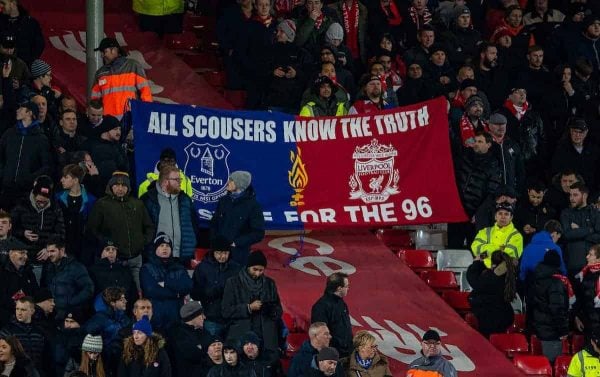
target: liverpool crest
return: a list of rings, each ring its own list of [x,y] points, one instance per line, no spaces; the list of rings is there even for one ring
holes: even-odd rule
[[[203,203],[216,202],[221,197],[225,195],[229,174],[228,157],[230,153],[228,149],[222,144],[214,145],[206,143],[200,144],[193,142],[184,148],[187,158],[184,168],[184,172],[186,176],[190,177],[192,185],[192,199]]]
[[[394,164],[397,154],[397,150],[391,145],[380,145],[377,139],[373,139],[370,144],[356,147],[352,156],[354,160],[354,173],[350,176],[349,185],[351,189],[350,194],[350,199],[360,199],[366,203],[376,203],[385,202],[392,195],[399,193],[398,187],[399,175],[398,169],[394,169]]]

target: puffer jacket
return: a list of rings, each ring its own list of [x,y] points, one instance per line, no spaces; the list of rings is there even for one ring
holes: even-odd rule
[[[45,337],[41,329],[35,323],[22,323],[13,318],[10,323],[3,327],[0,331],[0,336],[15,336],[18,338],[26,353],[31,359],[33,362],[35,367],[39,369],[42,365],[43,359],[48,346],[48,341]]]
[[[355,377],[359,376],[370,377],[391,377],[392,375],[387,358],[378,352],[376,353],[371,365],[368,369],[366,369],[359,365],[356,359],[356,350],[351,353],[349,357],[340,360],[347,377]]]
[[[484,154],[478,154],[474,152],[472,148],[468,148],[463,155],[457,170],[457,184],[462,203],[465,210],[470,217],[474,215],[477,209],[484,201],[488,197],[494,194],[501,182],[501,171],[497,160],[491,152]]]
[[[533,318],[532,323],[536,334],[539,339],[543,341],[555,341],[569,333],[569,299],[567,289],[563,283],[558,278],[552,275],[561,275],[561,269],[541,263],[535,269],[533,300]]]
[[[570,274],[574,274],[580,271],[586,263],[586,256],[590,247],[595,244],[600,243],[600,212],[592,206],[588,206],[581,208],[570,208],[566,209],[561,213],[560,220],[563,230],[562,239],[566,244],[565,256],[567,268]],[[573,229],[571,224],[576,223],[580,228]]]
[[[522,151],[517,142],[507,137],[500,143],[494,141],[492,144],[492,150],[498,161],[503,174],[502,179],[502,183],[511,187],[516,191],[518,196],[521,196],[525,189],[525,165]]]
[[[124,328],[132,326],[132,320],[128,317],[124,311],[119,310],[115,310],[100,297],[97,298],[95,305],[96,312],[93,317],[88,320],[83,327],[84,334],[98,334],[102,336],[103,346],[103,353],[113,356],[117,354],[121,348],[120,342],[122,339],[119,332]]]
[[[57,263],[46,263],[43,268],[41,282],[40,286],[48,288],[52,293],[56,305],[57,311],[61,311],[64,313],[70,310],[78,309],[90,302],[94,291],[94,285],[85,267],[71,256],[65,256]]]
[[[149,262],[144,264],[141,268],[140,273],[140,282],[143,296],[152,302],[153,310],[152,324],[158,329],[165,329],[180,319],[179,310],[184,303],[184,298],[192,290],[192,281],[183,265],[175,258],[161,259],[154,255],[149,258]],[[158,284],[164,282],[164,287]]]

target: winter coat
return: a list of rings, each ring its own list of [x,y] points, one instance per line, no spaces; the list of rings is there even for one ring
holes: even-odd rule
[[[193,258],[197,244],[197,239],[199,231],[198,219],[194,205],[190,197],[183,192],[180,192],[177,197],[180,231],[181,236],[180,243],[180,254],[179,258],[183,261],[187,261]],[[140,198],[144,204],[153,223],[159,225],[159,218],[161,210],[173,213],[169,208],[161,208],[159,202],[158,196],[159,194],[155,184],[153,183],[147,193]]]
[[[491,267],[491,255],[494,251],[498,250],[503,246],[505,247],[504,252],[505,253],[513,258],[518,259],[521,257],[523,250],[523,238],[511,221],[508,225],[501,228],[496,224],[491,227],[489,227],[482,229],[477,233],[473,242],[471,245],[471,249],[474,255],[479,256],[484,253],[488,253],[486,257],[481,259],[488,268]]]
[[[87,221],[90,212],[96,200],[95,196],[88,192],[82,184],[81,189],[81,206],[78,208],[69,208],[69,190],[64,190],[56,195],[56,201],[62,212],[65,229],[65,235],[66,251],[68,255],[75,256],[77,260],[87,265],[93,264],[94,253],[85,242],[86,228]]]
[[[275,43],[267,54],[268,58],[265,64],[265,74],[269,74],[270,79],[267,85],[267,91],[264,100],[264,105],[271,107],[281,107],[296,110],[299,106],[300,100],[306,79],[306,73],[303,65],[307,64],[307,60],[309,55],[306,51],[301,49],[293,43]],[[283,68],[292,67],[296,72],[296,78],[277,77],[273,75],[274,70],[279,67]]]
[[[507,129],[506,134],[509,138],[518,142],[522,155],[523,161],[529,161],[535,158],[540,159],[546,158],[548,154],[546,137],[542,121],[538,113],[530,109],[526,112],[520,120],[515,117],[510,110],[503,106],[498,112],[504,115],[507,119]]]
[[[227,339],[238,339],[249,331],[253,331],[262,339],[265,350],[277,351],[279,335],[278,324],[283,312],[280,300],[274,280],[263,275],[259,278],[262,282],[252,280],[246,269],[241,269],[239,273],[226,281],[222,302],[222,315],[228,324]],[[261,310],[252,312],[249,311],[249,304],[256,300],[260,300],[263,304]],[[248,284],[249,280],[262,287],[254,293]]]
[[[368,57],[368,49],[367,45],[368,39],[367,29],[368,13],[366,6],[365,7],[361,1],[357,1],[359,10],[359,17],[357,31],[357,38],[360,55],[359,57],[362,62],[366,62]],[[343,26],[343,19],[344,21],[343,12],[343,5],[344,1],[338,1],[329,5],[329,7],[335,10],[338,21],[342,21],[341,25]],[[344,39],[343,43],[347,45],[347,37],[345,29],[344,31]],[[350,55],[346,59],[351,60]]]
[[[454,67],[459,67],[468,60],[472,60],[478,53],[477,47],[482,41],[482,37],[480,32],[472,27],[466,28],[460,28],[454,24],[449,31],[441,33],[441,43],[446,46],[449,60]]]
[[[221,305],[226,281],[230,278],[238,274],[242,267],[230,258],[226,263],[221,264],[216,261],[212,250],[195,269],[192,277],[193,281],[193,286],[191,292],[191,298],[201,302],[207,319],[214,322],[223,323],[224,321],[221,312]]]
[[[303,47],[318,57],[318,52],[319,46],[321,46],[325,38],[325,35],[330,25],[336,21],[326,15],[323,10],[323,19],[319,30],[315,26],[315,21],[307,15],[296,22],[296,37],[294,42],[298,47]]]
[[[211,237],[213,241],[217,236],[221,236],[235,243],[235,247],[232,247],[231,254],[233,259],[245,265],[247,256],[249,254],[251,245],[261,241],[264,237],[264,219],[261,206],[257,201],[255,192],[251,184],[240,196],[236,198],[230,193],[219,199],[217,206],[210,223]]]
[[[558,252],[561,262],[560,272],[565,276],[567,272],[563,257],[563,253],[559,245],[555,244],[552,240],[550,233],[544,230],[542,230],[534,234],[530,243],[524,248],[520,263],[520,268],[519,279],[524,282],[531,278],[538,264],[543,261],[545,253],[550,250],[554,250]]]
[[[180,319],[179,311],[184,302],[184,298],[192,290],[192,281],[183,265],[175,258],[162,259],[154,255],[149,258],[149,261],[142,266],[140,272],[140,284],[144,297],[151,300],[153,308],[153,312],[152,323],[155,328],[162,329],[166,329],[172,324]],[[164,286],[158,285],[164,282]]]
[[[473,216],[478,208],[484,201],[488,197],[493,196],[501,182],[501,171],[497,160],[490,150],[485,154],[479,154],[474,152],[472,148],[468,148],[463,154],[456,171],[456,178],[460,196],[464,208],[469,217]]]
[[[540,340],[545,341],[557,341],[560,337],[569,335],[569,299],[567,290],[563,282],[553,275],[557,274],[561,275],[561,270],[555,267],[540,263],[535,270],[533,296],[533,318],[532,322],[535,333]]]
[[[524,233],[523,229],[526,224],[536,229],[536,232],[543,230],[545,223],[550,220],[559,218],[557,214],[551,206],[544,202],[535,207],[528,201],[524,201],[517,205],[516,212],[514,216],[514,222],[517,229],[522,232],[524,239],[524,243],[527,244],[531,241],[532,235],[528,235]]]
[[[582,153],[577,152],[569,138],[565,138],[558,144],[551,163],[551,171],[552,175],[568,170],[572,170],[583,177],[587,186],[592,190],[598,187],[599,175],[598,175],[600,164],[600,149],[595,145],[591,143],[584,143]]]
[[[600,308],[596,308],[595,299],[597,294],[596,289],[597,282],[600,278],[600,272],[593,272],[589,271],[583,278],[580,283],[578,278],[575,280],[576,300],[574,311],[576,316],[583,322],[586,334],[591,334],[595,331],[600,330]]]
[[[458,375],[456,370],[450,361],[446,360],[445,357],[440,354],[439,355],[428,357],[422,356],[410,363],[408,367],[407,376],[413,376],[418,377],[422,376],[435,377],[457,377]]]
[[[38,371],[31,360],[27,356],[26,358],[16,359],[16,363],[8,377],[41,377]]]
[[[50,201],[44,208],[38,209],[32,194],[29,194],[22,202],[13,209],[11,213],[12,225],[12,234],[27,245],[28,257],[31,263],[38,264],[37,255],[39,251],[47,246],[47,242],[50,236],[57,236],[63,238],[65,234],[62,212],[59,208]],[[38,240],[32,242],[25,238],[24,232],[29,229],[39,236]]]
[[[70,329],[66,329],[61,326],[52,342],[52,358],[55,368],[57,377],[62,377],[65,373],[65,369],[70,362],[71,361],[75,360],[79,362],[81,358],[81,345],[86,334],[84,333],[82,328]]]
[[[39,24],[37,20],[30,16],[28,12],[20,5],[18,6],[19,16],[12,18],[7,14],[0,14],[0,32],[4,33],[8,32],[13,35],[17,36],[15,54],[30,66],[33,61],[41,56],[45,45],[45,40]]]
[[[309,101],[301,108],[299,115],[303,117],[337,116],[347,115],[349,106],[348,101],[342,102],[338,101],[336,97],[332,96],[327,100],[319,96],[313,94],[309,97]]]
[[[29,296],[33,297],[39,288],[37,281],[33,273],[31,265],[27,264],[23,267],[17,270],[12,262],[9,259],[4,265],[0,266],[0,325],[7,324],[15,313],[16,306],[14,296],[20,292],[25,296]]]
[[[513,309],[510,302],[504,301],[504,291],[506,283],[506,273],[502,273],[498,267],[493,270],[487,269],[483,262],[476,260],[469,267],[467,271],[467,279],[473,290],[469,296],[469,299],[473,312],[478,320],[479,326],[479,330],[483,335],[487,336],[492,333],[503,333],[513,322]]]
[[[89,267],[89,273],[94,285],[95,290],[94,294],[97,295],[102,293],[107,287],[120,287],[124,289],[129,304],[133,305],[133,303],[138,296],[137,289],[133,279],[132,274],[129,268],[125,267],[122,262],[118,260],[114,263],[111,264],[105,257],[96,261],[93,265]]]
[[[164,338],[154,334],[145,341],[150,341],[155,343],[154,347],[158,347],[158,352],[154,362],[147,365],[144,362],[143,357],[143,351],[139,349],[139,347],[134,345],[132,337],[125,338],[125,347],[124,356],[126,355],[129,349],[137,349],[141,357],[134,359],[128,363],[122,358],[118,368],[117,377],[171,377],[172,373],[171,364],[167,353],[164,347]]]
[[[538,69],[531,69],[528,64],[517,69],[512,86],[518,86],[525,89],[527,93],[527,101],[532,104],[535,109],[541,109],[541,103],[545,96],[547,96],[550,89],[553,79],[551,72],[544,66]],[[512,135],[508,135],[514,138],[517,136]]]
[[[209,336],[203,329],[194,329],[194,327],[182,322],[176,322],[169,330],[169,337],[167,344],[171,358],[171,363],[177,377],[198,376],[202,374],[205,367],[205,361],[207,350],[201,346],[205,343]]]
[[[275,377],[280,375],[280,371],[278,370],[279,360],[279,352],[273,351],[262,350],[259,345],[259,356],[255,359],[250,359],[244,354],[241,355],[241,362],[249,369],[252,376],[255,377]]]
[[[443,95],[444,90],[442,86],[439,82],[435,82],[423,77],[422,78],[416,79],[407,78],[407,79],[403,86],[399,88],[396,92],[399,106],[403,106],[425,101]]]
[[[479,91],[485,92],[489,100],[492,109],[496,109],[500,107],[506,98],[506,93],[508,92],[509,76],[508,71],[500,67],[496,67],[486,71],[482,70],[479,68],[475,68],[475,78],[478,84]]]
[[[298,351],[293,357],[290,364],[287,374],[288,377],[297,377],[304,376],[306,372],[311,365],[313,358],[318,354],[318,350],[314,348],[311,344],[309,340],[305,340]]]
[[[574,94],[570,95],[564,90],[562,82],[557,82],[553,87],[548,89],[543,98],[541,106],[539,109],[543,120],[544,128],[549,145],[549,152],[552,153],[558,142],[564,135],[569,118],[575,115],[586,101],[584,92],[574,87]],[[573,86],[573,81],[570,82]]]
[[[107,240],[111,240],[118,245],[120,256],[125,259],[137,257],[144,249],[145,245],[151,243],[155,234],[154,226],[141,200],[133,198],[128,195],[123,198],[118,198],[111,193],[109,188],[106,196],[98,200],[92,209],[89,217],[87,226],[92,235],[101,243]]]
[[[46,370],[42,368],[44,357],[47,351],[48,341],[44,336],[40,328],[36,325],[32,323],[27,324],[20,322],[13,318],[10,323],[3,327],[0,331],[0,336],[6,337],[11,335],[17,337],[23,347],[24,351],[31,359],[36,369],[41,370]]]
[[[311,323],[320,322],[326,323],[330,331],[332,338],[330,342],[330,346],[336,348],[342,357],[347,356],[351,353],[353,348],[352,338],[352,332],[348,306],[342,298],[332,293],[327,292],[312,306],[311,313]]]
[[[569,51],[569,62],[575,62],[577,58],[584,57],[591,63],[593,68],[596,73],[600,72],[600,39],[591,39],[586,36],[585,33],[580,33],[574,41],[574,45],[571,45]]]
[[[224,361],[222,364],[213,366],[208,373],[207,377],[245,377],[252,376],[252,371],[246,366],[239,361],[235,367],[232,367]]]
[[[103,348],[103,353],[107,359],[114,359],[113,357],[119,354],[121,348],[120,341],[121,343],[120,330],[131,327],[133,323],[124,311],[116,310],[109,305],[100,297],[96,302],[96,312],[82,327],[85,334],[96,334],[102,336]]]
[[[44,134],[37,122],[24,129],[14,127],[10,128],[4,133],[0,139],[0,175],[3,189],[10,188],[17,190],[27,191],[31,189],[34,179],[41,175],[51,175],[52,171],[52,158],[50,152],[50,147],[48,139]]]
[[[508,185],[514,189],[519,197],[525,188],[525,172],[524,157],[520,147],[515,141],[506,137],[501,144],[495,141],[492,144],[492,150],[498,161],[503,174],[502,179],[502,183]]]
[[[94,291],[94,286],[85,266],[75,260],[73,257],[66,256],[56,263],[46,263],[43,268],[40,286],[48,288],[52,293],[57,309],[65,313],[71,310],[80,309],[90,302]]]
[[[98,170],[102,186],[106,186],[114,171],[120,171],[129,172],[129,162],[126,151],[120,143],[97,138],[90,138],[84,144],[82,149],[88,151]]]
[[[387,357],[377,351],[371,365],[368,369],[361,367],[356,360],[356,349],[349,356],[340,360],[342,367],[345,372],[347,377],[367,376],[370,377],[391,377],[392,375]]]
[[[60,175],[62,172],[62,168],[68,164],[73,160],[73,156],[75,152],[83,150],[82,148],[87,138],[77,133],[72,137],[63,131],[62,127],[58,126],[51,131],[50,139],[54,154],[57,159],[57,169]],[[64,151],[60,151],[61,147]]]
[[[566,209],[561,213],[560,220],[562,227],[562,239],[566,244],[565,256],[568,272],[573,274],[579,272],[586,263],[586,256],[590,247],[595,244],[600,243],[600,212],[592,206],[587,206],[582,208],[570,208]],[[579,224],[579,228],[573,229],[571,223]]]

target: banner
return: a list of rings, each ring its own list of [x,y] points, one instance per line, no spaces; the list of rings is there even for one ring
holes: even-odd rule
[[[300,118],[286,114],[265,112],[228,111],[188,106],[132,102],[138,180],[145,180],[145,173],[154,170],[162,148],[169,146],[177,152],[177,164],[192,181],[193,198],[201,220],[209,220],[219,198],[226,194],[227,177],[234,170],[247,170],[253,174],[252,183],[263,208],[268,229],[290,229],[359,226],[380,226],[465,221],[466,217],[460,202],[455,183],[449,143],[446,102],[442,97],[422,103],[369,115],[323,118]]]

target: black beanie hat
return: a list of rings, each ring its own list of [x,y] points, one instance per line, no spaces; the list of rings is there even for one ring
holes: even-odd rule
[[[217,235],[212,241],[211,239],[211,243],[210,247],[212,251],[231,251],[231,246],[232,242],[225,237],[220,235]]]
[[[258,250],[253,252],[248,256],[247,267],[257,266],[261,266],[266,267],[267,265],[267,260],[265,256],[262,251]]]
[[[549,266],[555,267],[559,268],[561,265],[561,260],[560,256],[556,250],[548,250],[544,255],[543,263]]]

